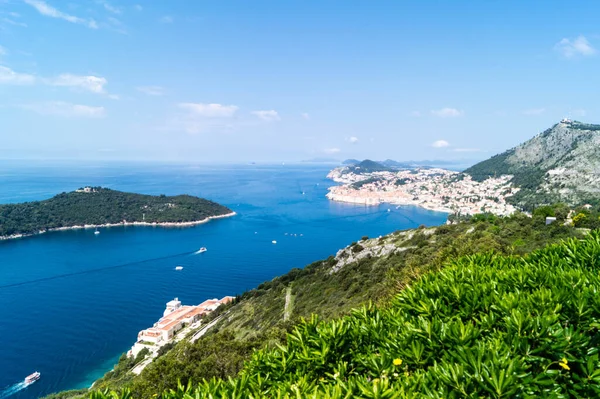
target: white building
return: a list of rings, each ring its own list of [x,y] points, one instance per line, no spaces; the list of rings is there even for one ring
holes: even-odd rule
[[[168,302],[162,318],[150,328],[140,331],[136,342],[128,353],[129,356],[136,356],[142,349],[147,348],[153,351],[157,351],[159,347],[172,341],[178,331],[187,326],[200,320],[202,316],[211,312],[221,305],[231,302],[235,297],[230,296],[226,296],[220,300],[216,299],[207,300],[196,306],[192,306],[182,305],[180,300],[177,298]]]

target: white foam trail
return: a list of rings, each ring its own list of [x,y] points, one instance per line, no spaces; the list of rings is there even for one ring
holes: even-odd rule
[[[24,382],[21,382],[5,388],[1,391],[0,392],[0,399],[2,399],[7,398],[24,389],[29,385]]]

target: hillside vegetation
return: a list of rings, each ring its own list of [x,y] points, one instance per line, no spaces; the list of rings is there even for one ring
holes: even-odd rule
[[[9,236],[15,234],[32,234],[49,229],[87,224],[92,225],[127,222],[182,222],[199,221],[211,216],[223,215],[232,212],[228,208],[208,200],[187,195],[169,196],[155,196],[121,192],[99,187],[94,187],[91,192],[76,191],[57,195],[48,200],[14,204],[0,205],[0,236]]]
[[[285,344],[256,351],[236,378],[226,380],[215,378],[202,382],[196,387],[184,385],[158,394],[162,398],[261,398],[266,397],[289,398],[307,397],[320,398],[416,398],[488,397],[492,398],[527,397],[596,397],[600,395],[600,366],[598,348],[600,322],[600,233],[594,232],[582,240],[574,239],[539,250],[525,257],[487,253],[461,257],[452,261],[442,270],[424,276],[412,285],[400,291],[387,307],[365,306],[342,318],[324,322],[315,317],[302,322],[287,334]],[[108,394],[94,393],[91,398],[109,398]],[[128,397],[127,391],[119,397]]]
[[[537,206],[551,203],[564,202],[572,206],[588,203],[596,205],[600,202],[600,126],[573,121],[565,121],[557,124],[516,147],[477,164],[465,170],[473,179],[481,181],[493,176],[514,175],[512,183],[522,189],[509,199],[513,204],[525,209],[530,210]]]
[[[132,366],[126,358],[93,387],[100,389],[131,389],[134,398],[145,398],[177,387],[178,379],[185,385],[214,377],[224,379],[238,375],[254,349],[268,348],[273,349],[287,341],[286,333],[291,332],[303,318],[309,319],[315,314],[322,320],[336,320],[349,314],[351,310],[372,302],[385,309],[398,292],[424,275],[441,270],[453,260],[463,256],[489,251],[506,256],[519,256],[562,239],[582,236],[578,230],[558,224],[546,226],[542,215],[531,218],[518,214],[500,219],[491,215],[479,215],[465,222],[452,225],[401,231],[379,238],[365,238],[339,251],[334,257],[314,263],[302,269],[295,269],[242,295],[234,306],[220,309],[225,316],[215,329],[194,344],[184,340],[153,362],[137,377],[127,372]],[[85,390],[52,398],[72,398],[87,397]]]

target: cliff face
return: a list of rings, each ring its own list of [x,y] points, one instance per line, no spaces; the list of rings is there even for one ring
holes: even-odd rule
[[[522,189],[512,200],[515,204],[527,208],[538,205],[559,202],[565,202],[571,205],[580,205],[586,203],[598,203],[600,199],[600,126],[573,121],[564,120],[516,147],[473,166],[464,172],[479,180],[483,180],[491,176],[509,174],[514,176],[513,183]]]

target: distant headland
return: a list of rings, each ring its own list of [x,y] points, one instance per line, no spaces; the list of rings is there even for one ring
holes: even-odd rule
[[[52,231],[87,228],[133,225],[155,225],[168,227],[189,226],[204,223],[212,219],[232,216],[236,213],[224,206],[209,200],[188,195],[167,196],[163,195],[156,196],[123,192],[100,187],[84,187],[72,192],[59,194],[47,200],[13,204],[0,205],[0,240],[25,237]]]

